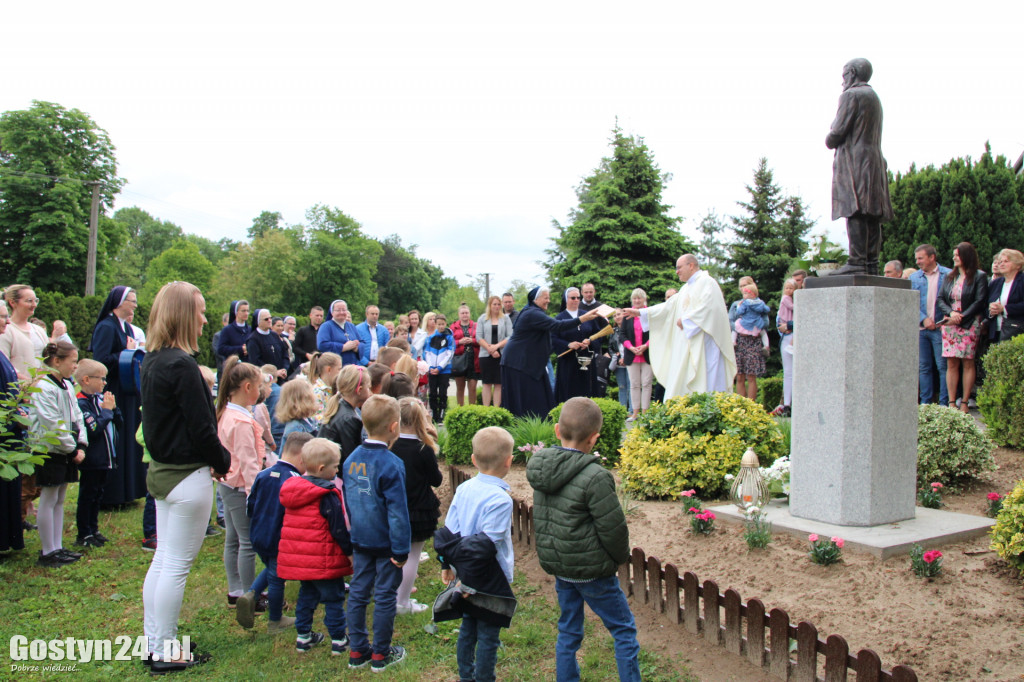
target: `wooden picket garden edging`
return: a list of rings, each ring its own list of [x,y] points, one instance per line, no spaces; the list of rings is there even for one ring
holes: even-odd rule
[[[797,626],[791,625],[789,616],[783,609],[773,608],[768,613],[760,600],[752,599],[744,603],[737,590],[729,589],[722,594],[714,580],[700,582],[696,574],[688,571],[681,574],[671,562],[664,565],[654,556],[647,557],[643,549],[634,548],[629,563],[620,566],[618,575],[622,588],[635,604],[642,604],[695,635],[702,635],[706,641],[741,656],[780,679],[802,682],[845,682],[851,670],[857,682],[917,682],[917,675],[909,666],[897,665],[890,671],[883,669],[879,656],[872,649],[863,649],[853,657],[843,636],[834,634],[822,641],[814,624],[802,620]],[[535,546],[532,503],[520,500],[514,502],[512,525],[513,541],[526,547]],[[448,466],[452,489],[473,476],[452,465]],[[796,641],[795,660],[790,655],[790,641]],[[824,677],[817,675],[822,664]]]

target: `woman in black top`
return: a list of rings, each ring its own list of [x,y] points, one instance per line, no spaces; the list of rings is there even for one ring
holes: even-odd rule
[[[167,643],[177,641],[177,622],[187,576],[205,537],[212,501],[211,470],[221,479],[230,467],[230,456],[219,441],[213,399],[193,354],[198,353],[198,338],[206,321],[204,298],[194,285],[184,282],[172,282],[161,287],[151,309],[147,345],[149,350],[141,368],[141,395],[145,441],[152,458],[147,477],[148,490],[156,500],[158,545],[144,583],[144,630],[149,642],[150,664],[155,675],[184,669],[208,660],[208,656],[194,656]]]
[[[955,408],[961,365],[963,369],[963,389],[960,410],[965,413],[969,412],[969,400],[976,376],[975,360],[981,321],[985,318],[988,304],[988,275],[978,268],[979,261],[976,250],[970,243],[962,242],[953,251],[954,267],[944,280],[936,301],[937,308],[944,317],[942,323],[942,354],[947,360],[946,382],[949,395],[950,406]]]

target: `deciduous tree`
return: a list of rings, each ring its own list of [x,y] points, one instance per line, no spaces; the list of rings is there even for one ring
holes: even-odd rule
[[[125,182],[117,175],[115,149],[107,133],[84,112],[47,102],[34,101],[30,109],[4,112],[0,117],[0,265],[8,278],[29,283],[41,288],[68,293],[79,293],[84,291],[92,182],[100,182],[101,214],[111,204]],[[97,246],[97,271],[103,270],[107,257],[107,234],[100,233]]]

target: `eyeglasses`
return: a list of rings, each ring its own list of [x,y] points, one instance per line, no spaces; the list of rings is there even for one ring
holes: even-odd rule
[[[38,298],[32,298],[30,299],[21,299],[20,302],[25,303],[32,304],[36,304],[40,303],[40,299]]]
[[[137,299],[127,299],[123,302],[128,303],[130,303],[136,305],[138,305],[138,303]]]
[[[568,300],[578,300],[581,298],[578,296],[570,296],[569,295]]]

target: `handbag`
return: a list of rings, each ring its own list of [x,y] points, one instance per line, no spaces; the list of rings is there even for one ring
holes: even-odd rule
[[[467,347],[463,353],[454,357],[452,363],[452,373],[456,375],[464,375],[472,371],[473,364],[472,361],[472,349]]]
[[[1001,341],[1007,341],[1023,333],[1024,333],[1024,320],[1019,319],[1003,318],[999,339]]]

